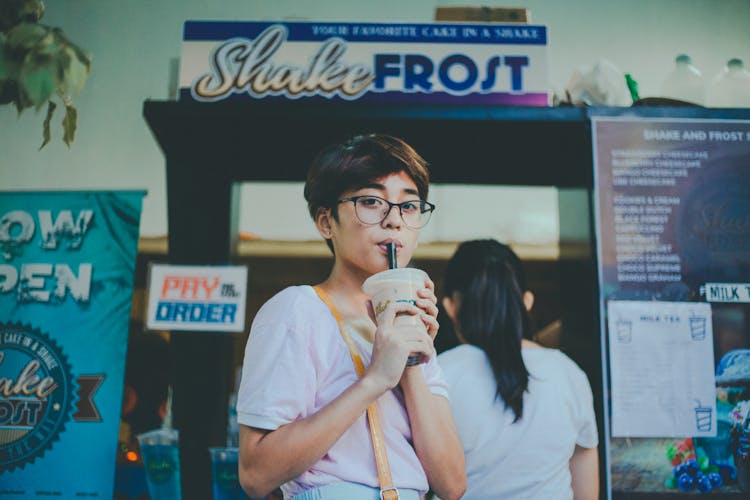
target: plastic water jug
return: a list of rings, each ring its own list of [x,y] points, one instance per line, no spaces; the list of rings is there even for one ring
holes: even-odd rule
[[[750,72],[744,68],[743,60],[735,58],[730,60],[722,71],[714,78],[709,86],[707,96],[707,105],[713,107],[750,107]]]
[[[676,99],[702,105],[705,103],[705,98],[706,90],[705,81],[701,73],[692,63],[690,56],[685,54],[679,54],[675,60],[675,66],[663,83],[661,89],[661,96]]]

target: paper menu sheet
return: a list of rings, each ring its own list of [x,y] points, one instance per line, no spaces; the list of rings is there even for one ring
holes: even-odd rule
[[[712,329],[710,305],[705,303],[642,301],[608,301],[608,323],[611,385],[612,437],[661,437],[716,436],[716,411]]]

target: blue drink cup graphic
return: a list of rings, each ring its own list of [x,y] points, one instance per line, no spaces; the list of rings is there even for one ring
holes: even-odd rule
[[[148,489],[152,500],[181,500],[181,482],[178,440],[178,431],[173,429],[159,429],[137,435],[145,468]]]
[[[214,447],[216,448],[208,448],[211,456],[212,470],[213,492],[213,500],[241,500],[247,498],[240,486],[238,472],[238,448],[232,448]]]
[[[711,431],[712,425],[712,408],[703,406],[698,402],[695,408],[696,428],[699,431]]]
[[[632,339],[632,321],[626,320],[619,320],[619,318],[616,322],[616,335],[618,342],[623,343],[631,343]]]
[[[692,316],[689,319],[690,332],[692,340],[704,340],[706,336],[706,317]]]

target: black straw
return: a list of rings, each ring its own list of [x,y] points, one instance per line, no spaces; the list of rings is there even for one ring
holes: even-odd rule
[[[394,242],[388,242],[387,245],[387,250],[389,269],[395,269],[398,267],[397,260],[397,255],[396,246]]]

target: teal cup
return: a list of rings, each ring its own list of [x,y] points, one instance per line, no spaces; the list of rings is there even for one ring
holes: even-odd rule
[[[247,498],[244,493],[239,483],[238,468],[238,448],[228,447],[213,447],[209,449],[212,467],[213,495],[213,500],[243,500]]]
[[[174,429],[159,429],[137,435],[145,470],[148,489],[152,500],[181,500],[181,482],[179,452],[179,438],[178,431]]]

